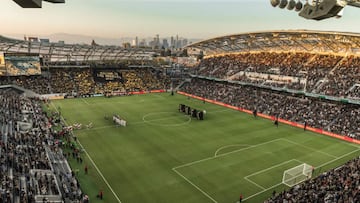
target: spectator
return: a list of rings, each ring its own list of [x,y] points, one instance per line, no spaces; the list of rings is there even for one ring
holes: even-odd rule
[[[279,118],[302,124],[306,122],[306,127],[310,126],[357,139],[360,139],[360,113],[360,109],[359,105],[354,105],[348,104],[300,95],[296,95],[284,92],[279,92],[268,89],[249,86],[245,86],[223,82],[218,82],[201,79],[193,78],[191,82],[183,87],[183,91],[201,97],[218,101],[255,112],[270,115],[278,115]]]

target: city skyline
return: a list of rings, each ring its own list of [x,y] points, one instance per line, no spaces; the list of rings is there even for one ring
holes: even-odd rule
[[[138,47],[152,47],[155,45],[153,44],[156,40],[156,46],[162,47],[164,40],[169,44],[165,48],[174,47],[174,45],[174,43],[180,42],[180,45],[175,46],[177,48],[181,47],[188,44],[197,42],[203,39],[191,38],[186,38],[182,36],[175,35],[171,36],[162,36],[158,35],[141,38],[137,36],[130,37],[112,38],[105,38],[97,37],[82,35],[75,35],[63,33],[57,33],[59,34],[54,34],[46,36],[39,36],[31,35],[27,36],[25,35],[21,35],[5,36],[10,37],[14,39],[18,39],[28,41],[35,41],[49,43],[54,43],[77,44],[91,44],[93,43],[101,45],[111,45],[124,46],[125,43],[135,47],[137,43]],[[158,36],[159,39],[155,40]],[[183,43],[185,39],[186,43]]]
[[[190,38],[206,39],[231,34],[272,30],[304,29],[351,32],[360,32],[360,28],[356,20],[360,15],[360,9],[346,7],[344,15],[341,19],[330,19],[322,21],[313,21],[304,19],[298,16],[296,12],[285,9],[274,8],[270,5],[269,0],[192,0],[108,0],[66,1],[66,4],[54,4],[44,3],[42,9],[23,9],[12,1],[2,2],[2,10],[0,17],[4,18],[0,35],[9,36],[47,36],[57,33],[64,33],[104,38],[118,38],[133,37],[146,38],[158,35],[165,37],[177,35]]]

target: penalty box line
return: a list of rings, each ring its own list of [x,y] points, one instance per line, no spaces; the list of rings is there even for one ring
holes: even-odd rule
[[[296,159],[290,159],[292,160],[285,161],[280,163],[267,168],[256,172],[244,177],[244,179],[258,187],[262,189],[263,190],[267,189],[254,181],[250,180],[249,177],[257,175],[270,170],[274,168],[276,168],[280,166],[288,163],[293,162],[304,163]]]
[[[357,150],[354,150],[348,153],[342,155],[336,158],[335,158],[332,160],[322,164],[314,168],[316,169],[327,165],[334,162],[347,156],[356,152],[360,151],[360,149],[355,149]],[[268,188],[264,189],[263,190],[256,193],[244,199],[244,201],[248,200],[261,194],[267,191],[275,188],[283,184],[282,182],[277,184],[276,184]],[[302,161],[301,163],[303,163]]]
[[[217,203],[217,201],[207,193],[194,183],[187,178],[182,174],[174,168],[172,170],[176,173],[186,181],[194,187],[204,195],[212,201],[212,202]]]
[[[324,152],[320,150],[312,148],[296,142],[290,140],[285,138],[283,138],[284,140],[295,145],[297,145],[310,150],[321,153],[322,154],[326,155],[333,158],[337,158],[337,156],[335,156],[326,152]]]
[[[280,138],[273,140],[255,145],[226,153],[215,156],[202,159],[177,166],[171,169],[175,172],[190,184],[214,202],[216,202],[209,194],[202,190],[202,189],[192,182],[178,171],[177,170],[177,169],[189,166],[206,161],[214,159],[234,153],[238,152],[264,145],[281,140],[282,140],[289,143],[295,144],[285,138]],[[252,181],[249,181],[248,177],[252,176],[257,174],[254,173],[247,176],[247,180],[260,188],[264,188],[262,190],[244,199],[244,201],[245,201],[274,188],[275,188],[283,184],[282,182],[279,183],[272,186],[268,188],[265,188]],[[326,165],[336,161],[360,150],[360,148],[343,155],[338,157],[332,156],[334,159],[314,168],[317,168],[322,167]],[[296,159],[293,159],[286,162],[288,162],[294,160],[300,163],[304,163]],[[312,149],[313,150],[324,154],[322,151],[318,150]],[[270,170],[268,167],[267,169],[261,170],[263,171]],[[259,173],[262,171],[259,171],[255,173]],[[281,163],[279,164],[285,164],[283,163],[285,162]],[[273,168],[276,166],[272,166]],[[302,144],[297,144],[300,145]]]
[[[227,155],[235,153],[249,149],[264,145],[274,142],[276,142],[282,140],[283,140],[283,138],[280,138],[266,142],[255,145],[237,150],[232,151],[215,156],[213,156],[206,158],[191,162],[181,165],[175,167],[172,169],[177,169],[189,166],[206,161],[219,158]]]
[[[280,139],[277,139],[262,143],[245,148],[226,153],[216,156],[207,158],[192,162],[179,166],[172,168],[173,171],[181,177],[187,182],[195,188],[212,201],[212,202],[217,203],[217,201],[206,192],[178,171],[177,170],[177,169],[188,166],[205,161],[228,155],[229,154],[230,154],[248,149],[263,145],[270,143],[275,142],[282,139],[283,138],[278,138]]]

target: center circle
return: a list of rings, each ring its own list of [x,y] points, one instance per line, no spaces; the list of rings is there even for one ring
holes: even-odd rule
[[[177,112],[152,112],[154,113],[149,113],[143,116],[142,120],[146,123],[150,124],[151,125],[161,126],[168,127],[173,127],[185,125],[191,122],[191,118],[192,117],[181,114],[177,114]]]

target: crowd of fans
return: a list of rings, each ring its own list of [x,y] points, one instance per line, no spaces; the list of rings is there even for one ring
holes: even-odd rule
[[[191,82],[184,86],[183,91],[195,95],[218,101],[238,107],[280,118],[318,128],[354,138],[355,139],[360,139],[360,105],[349,104],[345,103],[331,101],[318,98],[306,97],[302,94],[293,94],[252,86],[245,86],[224,82],[219,82],[205,79],[193,78]],[[360,158],[357,158],[336,169],[326,172],[315,178],[308,180],[285,191],[278,193],[274,192],[272,197],[265,201],[265,203],[300,203],[317,202],[321,203],[360,202],[360,191],[359,193],[360,178],[359,174],[360,168]]]
[[[218,101],[238,107],[303,124],[360,140],[360,105],[351,104],[318,98],[308,97],[303,94],[295,94],[273,90],[267,87],[285,88],[332,96],[356,99],[360,99],[360,58],[349,56],[326,55],[307,53],[283,53],[258,52],[217,56],[203,59],[196,70],[197,75],[256,84],[257,86],[237,84],[193,77],[190,83],[185,83],[183,91],[195,95]],[[13,90],[0,88],[0,182],[0,202],[33,202],[39,198],[44,198],[44,202],[52,202],[47,197],[59,196],[62,200],[66,199],[77,202],[89,198],[81,192],[79,184],[65,159],[73,158],[82,163],[80,152],[72,144],[67,144],[68,150],[72,151],[72,155],[64,153],[56,140],[60,135],[70,139],[67,131],[55,132],[48,126],[59,121],[57,117],[50,117],[42,111],[40,104],[37,100],[23,97]],[[99,69],[85,67],[81,68],[52,68],[42,71],[41,75],[27,76],[0,77],[0,85],[13,84],[32,90],[40,94],[63,93],[72,96],[103,94],[114,92],[147,91],[157,89],[170,89],[171,83],[180,84],[184,81],[172,81],[160,71],[152,68],[113,69],[110,67]],[[270,198],[266,203],[285,202],[315,202],[322,199],[318,202],[360,202],[358,190],[359,180],[359,158],[348,162],[343,167],[323,174]]]
[[[360,57],[348,56],[326,55],[307,53],[298,53],[288,52],[284,53],[268,52],[256,52],[254,53],[244,53],[223,55],[206,58],[202,60],[197,69],[197,75],[223,79],[239,81],[273,87],[285,88],[339,97],[358,98],[360,97],[358,89],[353,87],[360,84]]]
[[[50,82],[49,78],[40,76],[38,75],[34,75],[32,76],[24,76],[6,77],[4,76],[0,77],[0,85],[16,84],[19,86],[26,88],[31,87],[32,90],[40,94],[48,94],[46,93],[50,92],[50,85],[49,87]]]
[[[302,94],[293,94],[282,92],[251,86],[245,86],[223,82],[219,82],[202,79],[193,78],[191,83],[189,83],[183,87],[183,90],[188,93],[214,100],[253,111],[266,114],[272,116],[276,116],[283,119],[303,124],[306,122],[308,126],[310,126],[343,135],[349,136],[360,140],[360,110],[360,105],[347,104],[340,102],[331,101],[318,98],[307,97]]]
[[[360,85],[356,85],[358,86],[354,86],[349,93],[349,97],[355,99],[360,99]]]
[[[14,90],[8,88],[4,89],[0,89],[0,188],[0,202],[28,203],[39,202],[80,202],[84,196],[76,179],[67,162],[65,153],[63,153],[58,141],[60,135],[50,127],[60,120],[58,119],[49,119],[48,115],[43,111],[40,102],[36,99],[30,99],[22,96]]]
[[[42,94],[55,94],[64,93],[71,96],[77,96],[99,94],[103,94],[115,91],[127,92],[138,91],[146,91],[162,89],[169,89],[171,81],[163,72],[150,68],[139,68],[118,70],[117,68],[113,70],[109,69],[103,70],[109,72],[117,72],[120,74],[120,78],[114,79],[109,79],[99,78],[95,70],[88,68],[51,68],[48,70],[43,70],[41,75],[25,76],[0,77],[0,85],[13,84],[32,90],[37,93]]]
[[[306,181],[289,189],[288,191],[284,191],[278,194],[274,193],[272,197],[268,199],[265,203],[306,203],[310,202],[329,203],[344,203],[346,202],[351,203],[360,202],[360,195],[359,188],[360,178],[359,174],[360,168],[360,158],[356,158],[347,162],[347,163],[339,168],[326,172],[315,178]]]
[[[124,84],[124,88],[129,91],[138,91],[160,89],[166,89],[168,88],[169,80],[157,72],[153,70],[131,70],[123,73]]]
[[[350,89],[354,87],[354,84],[360,84],[360,58],[356,58],[351,56],[345,58],[340,64],[338,68],[328,74],[326,80],[325,84],[321,86],[318,92],[328,95],[341,95],[339,96],[347,95],[353,98],[359,98],[360,96],[358,89]]]

